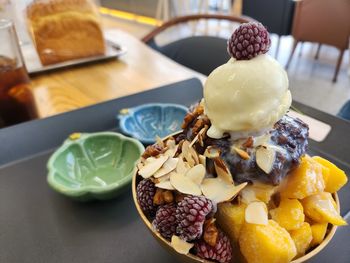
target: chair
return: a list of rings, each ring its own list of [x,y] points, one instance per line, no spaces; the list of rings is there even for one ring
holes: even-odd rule
[[[350,121],[350,100],[346,102],[342,107],[338,113],[337,116]]]
[[[192,21],[196,21],[200,19],[211,19],[226,20],[238,23],[246,23],[254,20],[248,17],[242,17],[214,14],[198,14],[196,15],[189,15],[175,18],[166,22],[145,36],[142,41],[154,49],[182,65],[192,69],[205,75],[209,75],[215,68],[227,62],[229,58],[227,51],[227,39],[211,36],[193,36],[181,39],[166,45],[162,46],[157,45],[155,38],[156,36],[165,30],[173,26]]]
[[[295,6],[295,2],[291,0],[243,0],[242,3],[242,14],[253,18],[257,20],[267,27],[268,31],[277,35],[278,39],[275,56],[276,58],[278,53],[280,42],[280,36],[290,35],[291,31],[294,12]]]
[[[298,2],[295,11],[292,31],[292,35],[294,38],[294,44],[286,66],[288,68],[295,50],[299,42],[313,42],[321,44],[325,44],[334,46],[340,50],[333,78],[333,82],[336,82],[344,52],[348,47],[350,32],[350,0],[304,0]],[[319,48],[316,54],[316,58],[318,56]]]

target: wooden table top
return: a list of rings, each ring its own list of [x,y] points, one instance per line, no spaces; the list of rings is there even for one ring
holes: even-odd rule
[[[113,37],[115,42],[127,48],[127,53],[118,59],[110,61],[76,67],[44,74],[32,77],[32,88],[35,98],[40,118],[46,117],[123,96],[147,90],[170,83],[194,77],[204,80],[204,76],[177,63],[150,48],[139,40],[131,35],[115,28],[114,23],[110,21],[107,24],[108,35]]]

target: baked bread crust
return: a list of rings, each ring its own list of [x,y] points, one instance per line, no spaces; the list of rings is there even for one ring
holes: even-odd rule
[[[73,59],[102,55],[105,53],[105,44],[102,31],[99,22],[97,10],[90,0],[53,0],[49,1],[41,0],[37,0],[32,2],[27,8],[27,17],[29,29],[40,59],[43,65],[48,65]]]

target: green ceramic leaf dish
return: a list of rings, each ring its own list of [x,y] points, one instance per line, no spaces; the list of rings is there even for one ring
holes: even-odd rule
[[[137,163],[141,155],[144,151],[144,146],[138,141],[115,132],[100,132],[98,133],[74,133],[65,141],[61,147],[56,150],[50,158],[47,165],[49,173],[47,179],[49,185],[56,191],[73,199],[81,201],[87,201],[93,199],[97,199],[104,200],[112,198],[119,194],[121,190],[130,184]]]

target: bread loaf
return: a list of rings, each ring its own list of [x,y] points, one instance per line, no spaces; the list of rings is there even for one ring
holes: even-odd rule
[[[92,56],[101,55],[105,54],[105,45],[102,31],[99,22],[97,9],[90,0],[34,0],[27,8],[27,17],[29,29],[31,35],[41,61],[43,65],[47,65],[74,59]]]

